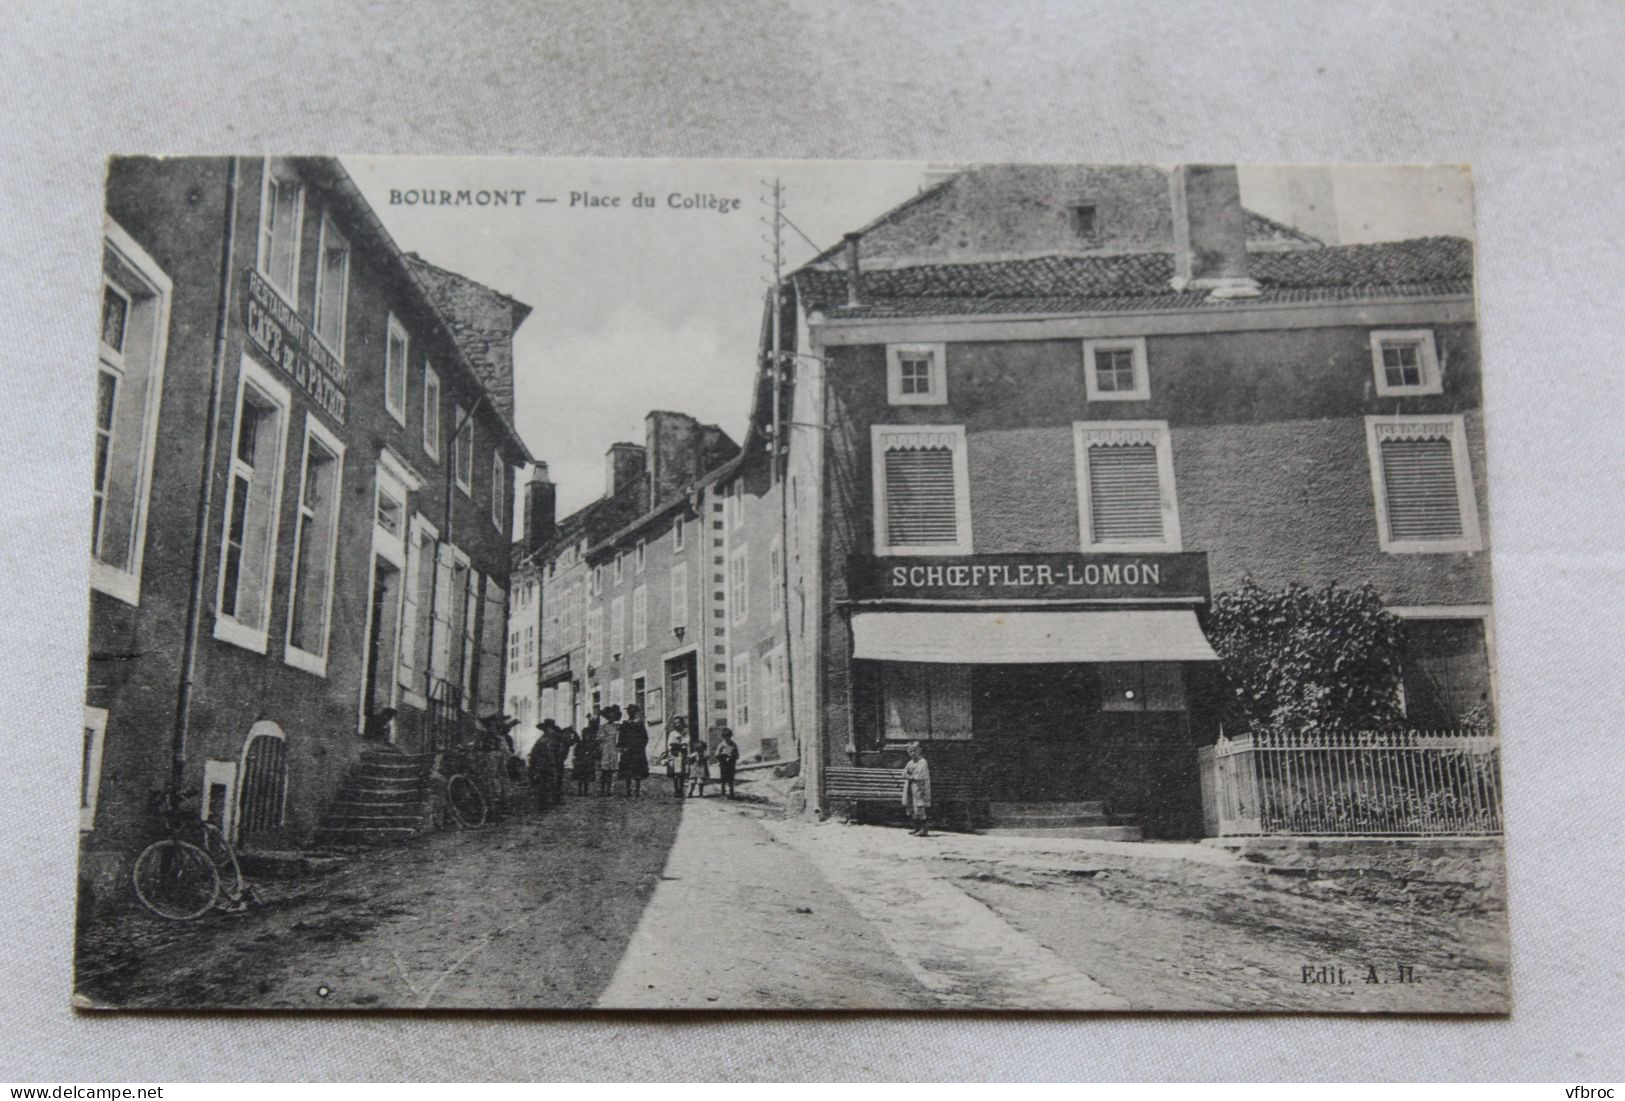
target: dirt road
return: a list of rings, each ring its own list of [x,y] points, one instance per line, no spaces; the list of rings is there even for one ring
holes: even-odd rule
[[[271,886],[271,903],[246,915],[175,926],[136,912],[86,930],[77,989],[92,1005],[183,1008],[509,1008],[1262,1010],[1498,1012],[1505,1007],[1507,972],[1505,910],[1498,863],[1457,856],[1396,868],[1259,866],[1206,846],[1057,841],[958,834],[913,838],[903,830],[786,818],[764,801],[678,800],[656,789],[639,800],[578,798],[543,816],[352,856],[343,869],[319,879]]]

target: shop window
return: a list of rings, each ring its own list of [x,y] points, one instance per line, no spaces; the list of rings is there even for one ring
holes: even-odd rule
[[[391,313],[387,320],[385,379],[385,407],[392,417],[404,427],[406,421],[407,374],[408,364],[409,342],[407,331]]]
[[[1176,712],[1187,710],[1182,667],[1171,663],[1109,663],[1101,665],[1101,711],[1118,711]]]
[[[647,586],[639,585],[633,590],[631,606],[632,626],[632,649],[636,651],[646,648],[648,644],[647,603]]]
[[[876,426],[872,428],[875,554],[971,554],[971,528],[965,434],[962,426],[935,426],[927,428]]]
[[[342,362],[345,354],[344,343],[346,327],[350,246],[330,217],[323,215],[320,235],[319,262],[316,275],[315,301],[315,327],[317,336],[334,356]]]
[[[455,423],[458,430],[453,442],[454,480],[459,490],[466,496],[472,497],[472,474],[474,458],[474,425],[468,411],[459,403],[455,408]]]
[[[1407,721],[1417,729],[1438,730],[1493,726],[1491,676],[1484,618],[1449,618],[1428,616],[1404,619],[1403,702]]]
[[[670,569],[670,623],[673,628],[681,627],[686,628],[688,624],[687,565],[679,564]]]
[[[1381,396],[1438,394],[1442,392],[1442,383],[1433,330],[1377,330],[1370,334],[1371,352],[1377,392]]]
[[[424,376],[423,447],[427,456],[438,462],[440,455],[441,427],[441,384],[438,374],[426,364]]]
[[[268,159],[265,163],[261,200],[259,241],[256,267],[293,307],[298,307],[298,281],[305,189],[293,166],[282,160]]]
[[[290,399],[287,389],[251,360],[243,359],[228,478],[214,637],[263,653],[267,651],[267,633],[282,477],[284,439]]]
[[[1086,550],[1152,552],[1181,550],[1181,539],[1170,444],[1166,422],[1111,422],[1079,423],[1074,425],[1082,547]]]
[[[1458,415],[1427,417],[1366,417],[1367,436],[1381,547],[1389,553],[1427,553],[1479,551],[1482,547],[1463,419]]]
[[[1090,401],[1121,401],[1150,399],[1145,339],[1141,338],[1087,340],[1083,341],[1086,397]]]
[[[888,372],[888,401],[894,405],[928,405],[945,404],[947,400],[945,370],[945,344],[894,344],[887,346]]]
[[[732,619],[734,623],[741,623],[748,615],[749,575],[749,563],[748,546],[740,546],[732,552],[730,558],[729,581],[729,600]]]
[[[971,738],[971,667],[967,665],[901,662],[880,663],[884,738],[889,742],[906,742],[918,740],[963,740]]]
[[[139,603],[142,558],[166,354],[171,284],[167,276],[121,228],[109,220],[105,228],[102,302],[96,390],[90,580],[95,589],[132,604]]]
[[[290,664],[325,677],[327,648],[335,563],[338,509],[344,448],[337,438],[307,414],[306,431],[290,597],[288,636],[285,658]]]
[[[80,831],[94,830],[108,713],[105,709],[86,706],[84,710],[82,757],[80,820]]]

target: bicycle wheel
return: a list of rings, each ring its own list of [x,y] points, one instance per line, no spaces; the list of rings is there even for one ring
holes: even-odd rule
[[[473,779],[463,774],[456,774],[447,779],[447,807],[461,825],[469,827],[479,826],[485,822],[488,810],[487,800]]]
[[[245,884],[234,850],[219,828],[210,823],[204,823],[202,848],[217,871],[223,896],[234,900],[241,898]]]
[[[170,839],[153,843],[139,855],[132,871],[133,886],[138,899],[150,912],[167,919],[181,921],[196,919],[216,904],[220,889],[220,876],[209,856],[201,849],[187,842]]]

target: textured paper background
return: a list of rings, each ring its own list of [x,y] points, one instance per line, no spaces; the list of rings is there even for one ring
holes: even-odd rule
[[[234,1078],[894,1078],[1619,1078],[1624,865],[1619,624],[1625,590],[1622,447],[1625,242],[1625,8],[1616,3],[858,3],[773,2],[396,4],[325,0],[249,4],[28,1],[10,6],[0,44],[3,354],[7,393],[0,410],[5,469],[0,574],[10,605],[0,621],[0,815],[4,815],[1,1078],[46,1081]],[[1509,840],[1516,1010],[1510,1021],[1296,1018],[947,1016],[666,1018],[595,1015],[416,1017],[75,1016],[68,1007],[79,710],[82,699],[90,387],[103,156],[112,151],[537,154],[895,158],[946,160],[1471,162],[1475,169]]]

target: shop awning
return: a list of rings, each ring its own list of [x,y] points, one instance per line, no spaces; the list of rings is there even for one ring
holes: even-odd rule
[[[1043,611],[951,611],[935,612],[863,611],[853,615],[854,658],[893,661],[977,664],[1018,664],[1145,661],[1214,661],[1218,658],[1198,625],[1194,612],[1186,609],[1159,610]]]

